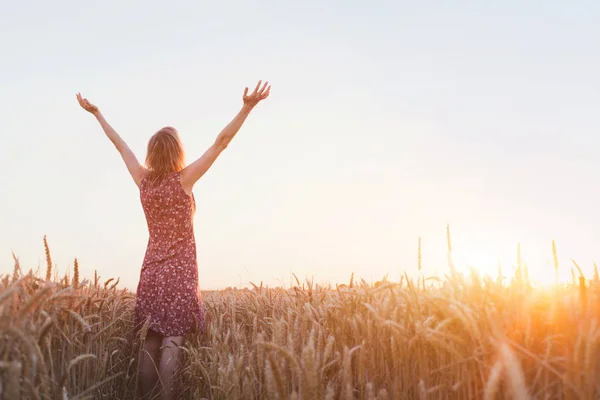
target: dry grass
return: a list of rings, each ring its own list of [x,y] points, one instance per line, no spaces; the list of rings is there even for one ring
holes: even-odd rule
[[[256,286],[252,289],[204,292],[209,331],[202,337],[189,337],[185,346],[185,364],[180,375],[185,399],[389,399],[556,398],[563,399],[596,398],[600,395],[600,330],[598,325],[600,288],[597,276],[591,281],[580,279],[570,284],[545,290],[532,288],[526,279],[526,267],[519,259],[518,276],[510,282],[452,273],[446,280],[404,279],[399,282],[382,281],[372,285],[362,281],[328,288],[305,281],[287,289]],[[133,399],[136,388],[136,355],[140,340],[132,333],[132,317],[135,295],[119,288],[113,278],[104,282],[96,275],[93,282],[66,277],[52,281],[23,273],[16,258],[14,273],[3,277],[0,284],[0,390],[5,398],[60,399],[104,398]],[[47,249],[48,269],[52,268],[50,253]]]

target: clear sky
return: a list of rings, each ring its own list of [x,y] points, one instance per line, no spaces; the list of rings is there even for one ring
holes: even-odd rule
[[[0,3],[0,191],[0,272],[12,271],[12,250],[28,270],[44,264],[42,237],[47,233],[55,262],[63,273],[78,256],[83,276],[97,269],[103,278],[120,276],[126,287],[135,288],[148,237],[139,194],[120,157],[92,116],[80,109],[74,96],[79,90],[95,104],[143,161],[148,137],[164,125],[178,127],[190,161],[201,155],[241,106],[242,89],[266,78],[272,83],[271,97],[256,109],[231,145],[194,189],[198,209],[195,221],[201,287],[210,289],[262,281],[269,285],[288,284],[291,272],[323,282],[347,282],[352,271],[370,281],[416,271],[417,238],[422,236],[424,274],[445,273],[445,225],[451,223],[457,260],[494,273],[498,257],[508,269],[514,261],[518,241],[535,277],[551,277],[551,240],[556,238],[564,276],[571,256],[589,273],[594,260],[600,260],[600,159],[599,155],[600,61],[600,3],[589,1],[255,1],[101,1],[36,1]]]

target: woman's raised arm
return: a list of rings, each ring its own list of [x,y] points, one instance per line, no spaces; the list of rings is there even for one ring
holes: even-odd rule
[[[90,103],[86,98],[82,98],[81,94],[77,93],[77,99],[82,108],[94,115],[100,124],[109,140],[111,141],[119,152],[125,163],[129,172],[139,188],[144,171],[144,168],[138,161],[135,155],[125,142],[106,120],[99,110],[98,107]]]
[[[239,130],[254,107],[261,101],[267,98],[270,93],[270,87],[266,81],[261,87],[262,81],[259,81],[252,93],[248,95],[248,87],[245,88],[243,96],[243,105],[241,109],[229,124],[220,132],[212,146],[208,148],[201,157],[186,167],[181,173],[181,183],[185,191],[190,193],[195,182],[201,178],[209,169],[221,153],[229,144]]]

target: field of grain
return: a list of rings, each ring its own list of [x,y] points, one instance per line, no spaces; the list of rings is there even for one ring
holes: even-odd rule
[[[203,293],[209,323],[206,335],[187,338],[185,346],[185,359],[179,375],[184,399],[483,399],[506,398],[591,399],[600,396],[600,330],[598,325],[600,285],[597,275],[588,280],[581,276],[569,283],[546,289],[535,288],[527,281],[526,270],[519,260],[515,277],[500,279],[450,273],[443,279],[403,279],[399,282],[381,281],[373,285],[353,279],[346,284],[327,288],[305,281],[288,288],[256,288]],[[102,280],[97,276],[82,281],[77,267],[60,280],[53,275],[50,251],[46,246],[48,270],[44,278],[23,271],[16,257],[13,275],[3,276],[0,285],[0,391],[5,399],[135,399],[136,387],[136,355],[144,332],[137,338],[132,331],[132,312],[136,295],[120,288],[114,279]]]

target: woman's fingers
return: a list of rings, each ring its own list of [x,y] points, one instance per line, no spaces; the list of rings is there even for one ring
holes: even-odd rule
[[[248,88],[248,87],[245,88],[243,97],[246,98],[257,98],[262,99],[266,92],[268,94],[270,90],[270,86],[266,80],[263,84],[263,80],[259,80],[252,93],[248,94],[249,89]]]
[[[268,85],[268,81],[265,81],[265,82],[260,90],[261,91],[258,93],[262,95],[267,87]]]
[[[253,92],[253,94],[256,94],[258,91],[262,82],[262,80],[260,80],[257,84]]]
[[[260,93],[260,98],[263,99],[264,99],[269,96],[271,87],[269,84],[269,86],[263,87],[263,91],[262,89]]]
[[[89,112],[93,112],[98,109],[97,108],[97,107],[90,103],[88,99],[82,97],[81,93],[76,93],[76,97],[81,107],[85,109],[85,110]]]
[[[78,101],[80,105],[84,108],[85,108],[89,105],[89,101],[86,99],[82,97],[80,93],[78,93],[77,96]]]
[[[268,85],[268,80],[263,86],[260,92],[259,91],[259,96],[260,100],[262,100],[266,99],[269,95],[271,87],[272,86]]]

